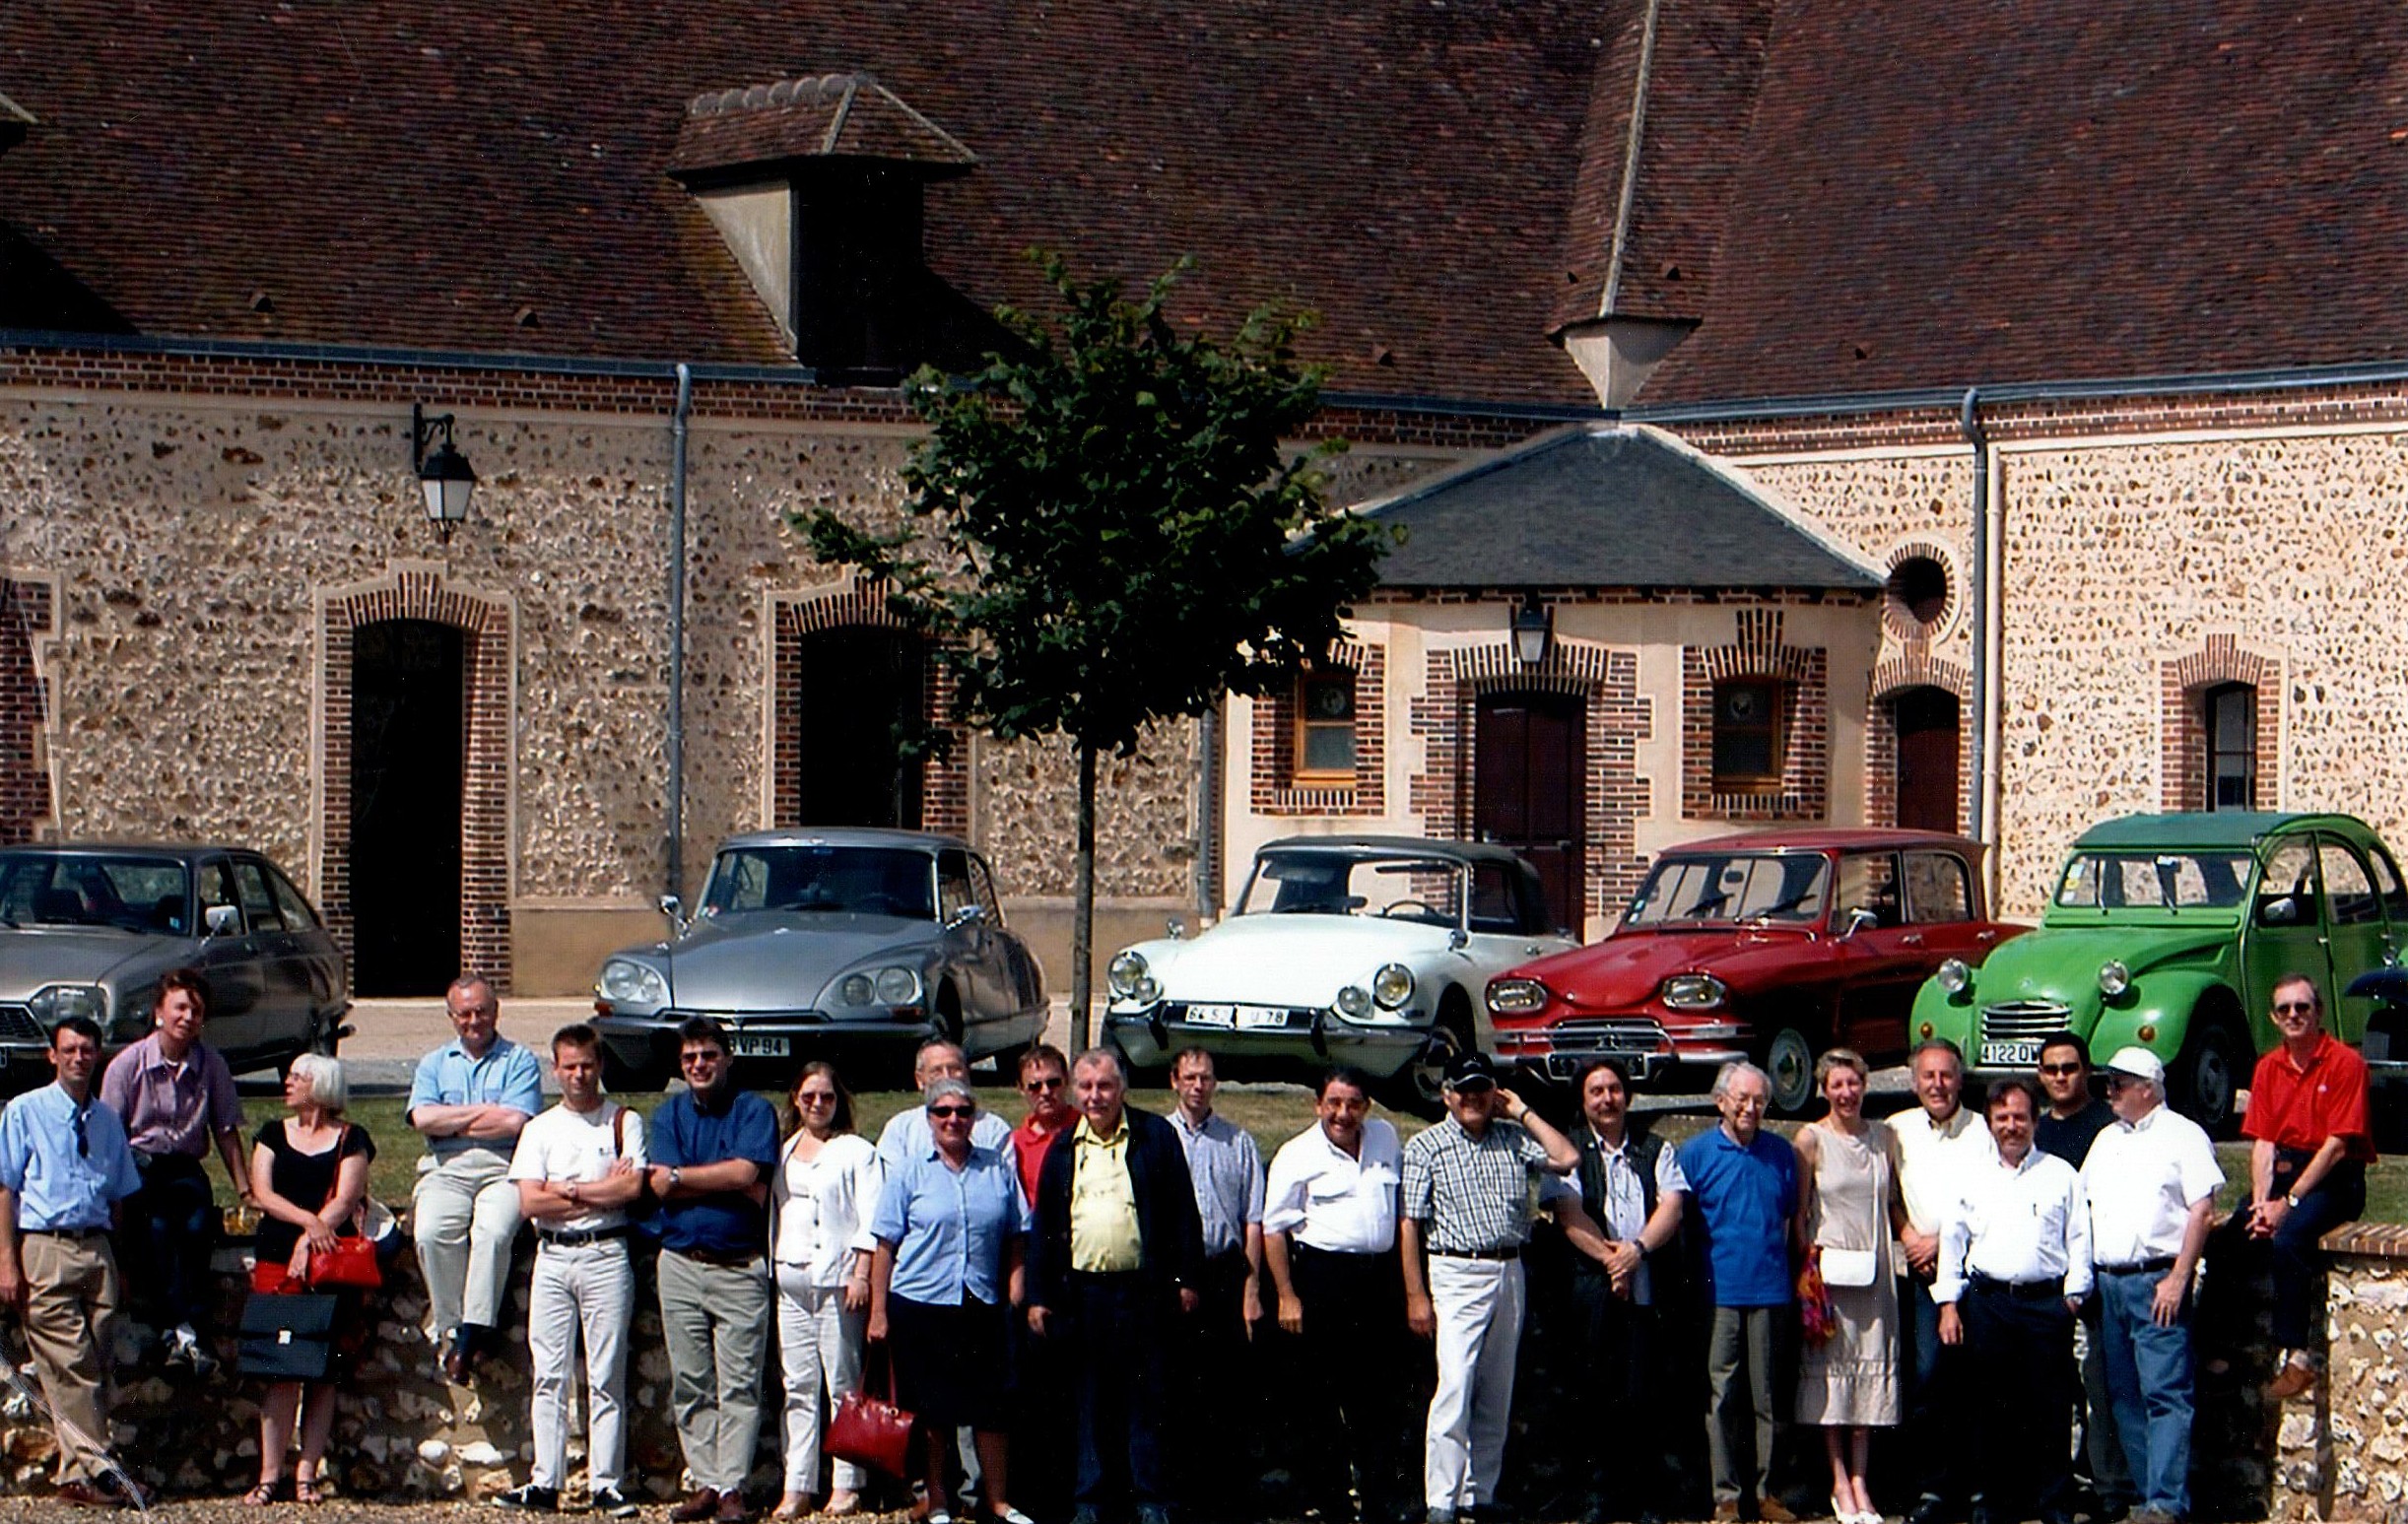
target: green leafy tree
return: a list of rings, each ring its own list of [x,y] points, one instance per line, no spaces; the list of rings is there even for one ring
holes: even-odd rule
[[[1174,325],[1166,311],[1185,259],[1130,300],[1117,280],[1078,281],[1058,255],[1041,258],[1061,305],[1051,319],[1003,306],[996,315],[1017,344],[972,375],[948,379],[924,368],[908,385],[913,407],[931,429],[904,471],[911,497],[902,527],[870,534],[822,508],[793,519],[821,560],[851,565],[885,584],[892,613],[930,635],[955,676],[962,720],[1001,739],[1066,737],[1076,750],[1078,789],[1072,997],[1074,1041],[1089,1042],[1098,755],[1131,755],[1148,724],[1207,712],[1226,691],[1256,696],[1286,682],[1338,638],[1351,602],[1369,592],[1391,533],[1326,505],[1319,464],[1340,442],[1298,452],[1290,445],[1318,408],[1321,375],[1293,353],[1304,318],[1258,309],[1225,342]]]

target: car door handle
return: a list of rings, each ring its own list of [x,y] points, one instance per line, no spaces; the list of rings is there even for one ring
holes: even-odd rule
[[[1990,943],[1997,940],[1999,933],[1993,929],[1981,930],[1976,934],[1975,941],[1983,943]]]
[[[1909,933],[1902,936],[1900,940],[1902,946],[1919,947],[1924,945],[1925,937],[1919,933]]]

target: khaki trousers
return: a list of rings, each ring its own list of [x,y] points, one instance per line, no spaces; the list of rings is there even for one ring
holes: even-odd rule
[[[21,1236],[21,1257],[29,1293],[23,1324],[54,1422],[59,1448],[58,1481],[102,1482],[107,1433],[103,1392],[107,1379],[113,1321],[120,1302],[120,1280],[108,1239],[99,1234],[81,1237],[29,1231]]]

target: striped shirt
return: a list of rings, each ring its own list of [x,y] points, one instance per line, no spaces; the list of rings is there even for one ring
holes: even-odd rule
[[[1528,1240],[1548,1158],[1546,1150],[1517,1123],[1494,1118],[1475,1140],[1452,1115],[1410,1139],[1403,1149],[1401,1216],[1431,1224],[1430,1246],[1434,1251],[1465,1253],[1515,1249]]]
[[[1252,1137],[1219,1115],[1209,1115],[1200,1126],[1191,1126],[1183,1109],[1173,1109],[1169,1116],[1179,1137],[1193,1183],[1202,1226],[1204,1252],[1209,1258],[1242,1249],[1245,1227],[1261,1224],[1265,1206],[1265,1170]]]

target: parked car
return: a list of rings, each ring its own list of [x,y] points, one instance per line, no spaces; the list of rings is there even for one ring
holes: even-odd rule
[[[1613,1056],[1629,1068],[1635,1085],[1703,1091],[1719,1065],[1744,1058],[1772,1075],[1773,1110],[1793,1116],[1813,1102],[1815,1056],[1833,1045],[1855,1047],[1875,1066],[1898,1062],[1906,1051],[1904,1021],[1919,984],[1948,959],[1973,964],[2023,928],[1986,918],[1978,842],[1947,834],[1904,829],[1805,828],[1729,834],[1684,845],[1658,857],[1614,933],[1598,944],[1513,968],[1486,986],[1501,1054],[1550,1084],[1566,1082],[1597,1055]]]
[[[306,898],[273,863],[254,851],[219,846],[149,844],[29,844],[0,849],[0,1091],[14,1094],[49,1082],[48,1034],[60,1020],[79,1014],[99,1023],[110,1051],[139,1039],[150,1029],[159,977],[178,965],[200,968],[213,992],[204,1039],[223,1053],[235,1073],[286,1063],[302,1052],[333,1053],[350,1028],[342,1024],[350,1005],[344,957]]]
[[[619,1089],[656,1089],[676,1070],[678,1025],[696,1015],[712,1017],[728,1030],[739,1070],[783,1080],[813,1056],[836,1060],[853,1080],[904,1081],[917,1043],[938,1033],[960,1043],[973,1060],[993,1054],[1008,1068],[1040,1037],[1047,1012],[1040,967],[1026,944],[1007,927],[987,863],[965,842],[939,834],[903,830],[833,828],[765,832],[732,837],[717,850],[691,922],[675,895],[661,901],[673,932],[666,941],[615,953],[602,963],[596,983],[595,1026],[604,1039],[605,1066]]]
[[[1381,1082],[1390,1102],[1435,1113],[1444,1065],[1458,1052],[1485,1045],[1491,1035],[1477,995],[1491,975],[1513,963],[1573,943],[1550,928],[1536,870],[1502,846],[1401,837],[1288,837],[1262,846],[1234,914],[1192,939],[1165,938],[1122,949],[1108,964],[1107,1035],[1138,1069],[1152,1069],[1184,1045],[1211,1050],[1222,1075],[1306,1079],[1334,1063],[1354,1065]]]
[[[2087,1039],[2095,1062],[2129,1044],[2147,1047],[2166,1061],[2171,1103],[2212,1130],[2228,1126],[2257,1055],[2279,1040],[2268,1016],[2272,984],[2287,973],[2304,973],[2317,984],[2336,1036],[2363,1044],[2375,998],[2351,988],[2360,975],[2390,963],[2408,927],[2408,898],[2393,854],[2367,825],[2349,816],[2225,812],[2132,815],[2095,825],[2074,843],[2038,931],[1999,951],[1983,965],[1945,963],[1917,996],[1913,1033],[1949,1037],[1964,1046],[1975,1074],[2029,1071],[2042,1037],[2064,1028]]]

